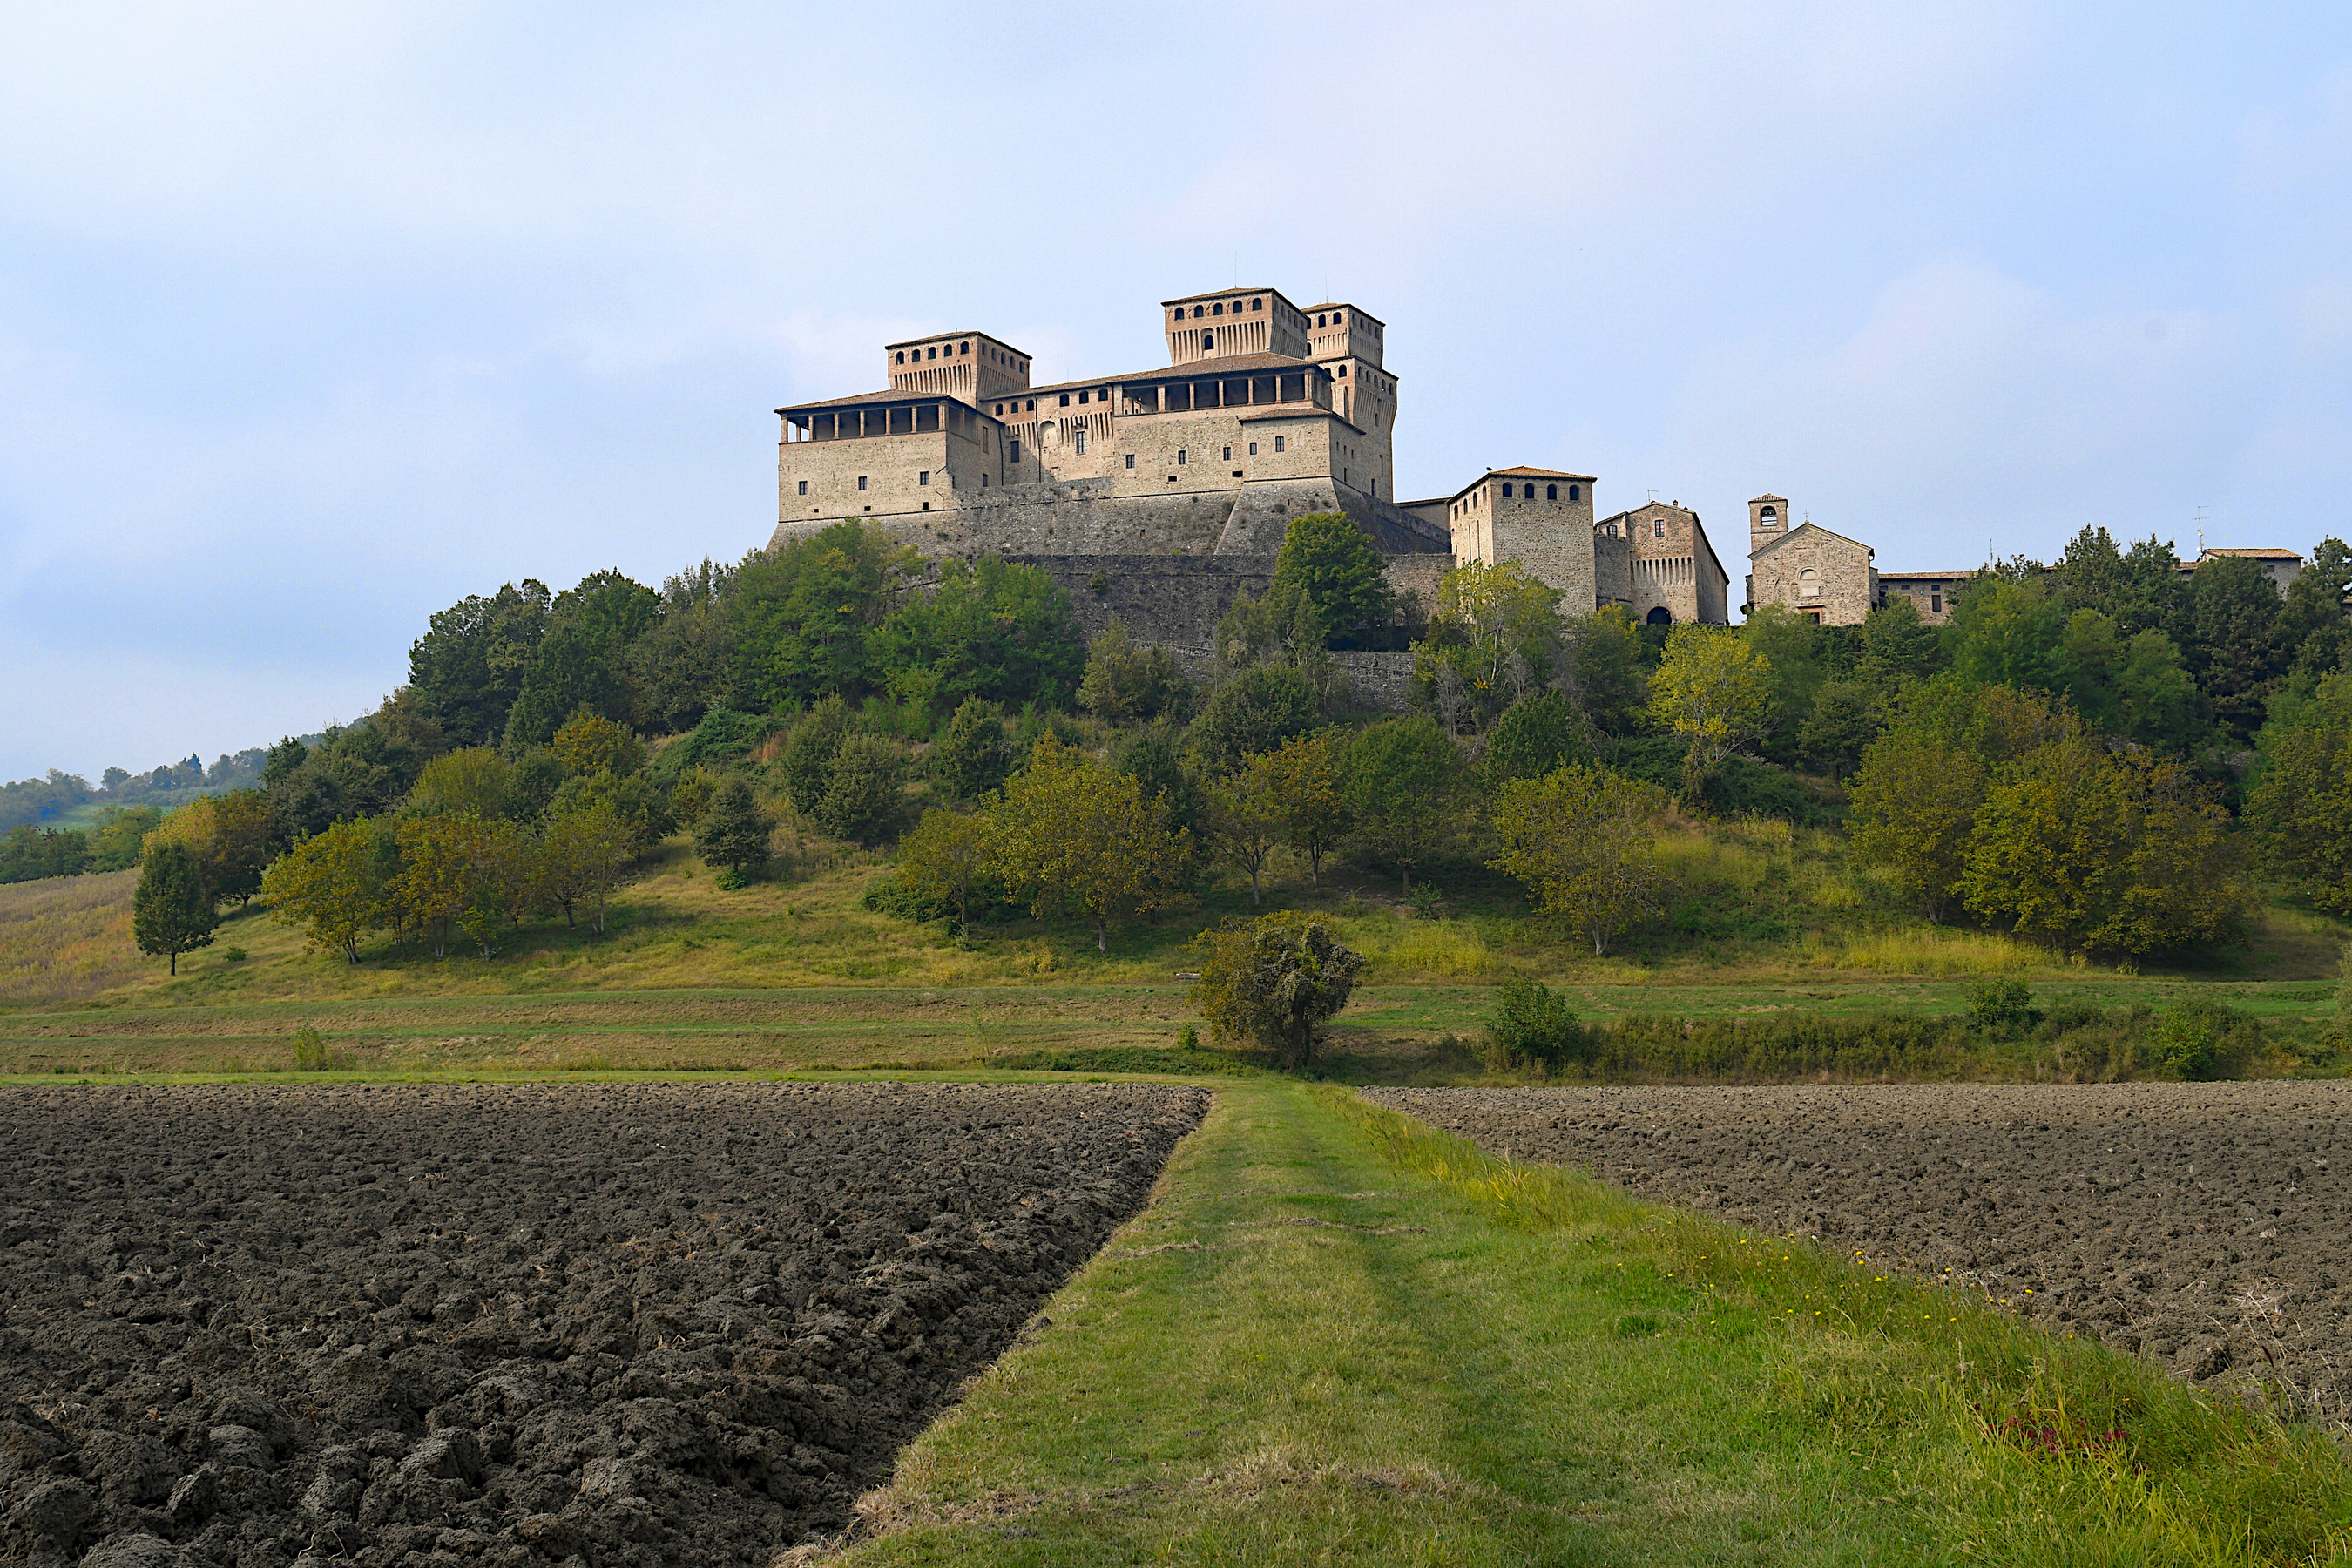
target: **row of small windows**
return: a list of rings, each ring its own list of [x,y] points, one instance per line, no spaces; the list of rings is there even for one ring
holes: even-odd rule
[[[1195,319],[1210,316],[1222,317],[1227,313],[1227,305],[1221,300],[1212,305],[1194,304],[1189,314]],[[1264,302],[1262,298],[1251,298],[1247,309],[1251,311],[1262,311]],[[1241,300],[1235,299],[1231,305],[1231,312],[1237,315],[1244,312]],[[1186,310],[1181,305],[1174,310],[1172,319],[1181,321],[1186,317]]]
[[[910,353],[918,363],[927,360],[938,360],[944,351],[948,358],[967,357],[971,354],[971,343],[968,339],[959,342],[930,345],[911,350],[895,351],[894,363],[907,364]],[[1015,371],[1026,373],[1027,362],[991,350],[984,342],[982,346],[982,357],[1003,363]]]
[[[1519,499],[1530,500],[1537,499],[1537,486],[1532,483],[1516,484],[1506,481],[1501,488],[1502,500]],[[1479,491],[1451,508],[1450,515],[1456,517],[1484,502],[1484,491]],[[1544,500],[1559,500],[1559,487],[1556,482],[1542,486]],[[1581,500],[1580,484],[1570,484],[1567,488],[1568,500],[1574,501]]]

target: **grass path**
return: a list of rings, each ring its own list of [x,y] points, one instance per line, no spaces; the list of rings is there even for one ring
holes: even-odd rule
[[[1210,1119],[1171,1163],[1155,1203],[1047,1307],[1049,1322],[976,1382],[970,1398],[908,1451],[893,1485],[866,1502],[872,1534],[846,1555],[857,1568],[905,1563],[2294,1563],[2332,1562],[2352,1520],[2352,1475],[2324,1436],[2202,1396],[2100,1348],[2059,1341],[1949,1294],[1876,1278],[1866,1268],[1654,1207],[1560,1172],[1500,1163],[1462,1142],[1328,1089],[1256,1081],[1223,1087]]]

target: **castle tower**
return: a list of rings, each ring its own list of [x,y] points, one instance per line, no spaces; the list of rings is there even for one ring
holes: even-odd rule
[[[952,397],[976,408],[983,399],[1005,396],[1030,385],[1030,355],[984,333],[966,331],[940,334],[886,345],[885,354],[888,385],[894,391]]]
[[[1220,357],[1272,353],[1292,358],[1308,358],[1307,316],[1275,289],[1237,289],[1162,301],[1163,320],[1171,366]]]
[[[1370,493],[1394,500],[1392,445],[1398,402],[1398,380],[1383,368],[1384,323],[1350,303],[1327,301],[1307,309],[1310,357],[1332,377],[1333,408],[1364,433],[1369,470],[1377,479]]]
[[[1789,509],[1787,499],[1767,493],[1749,501],[1750,516],[1750,556],[1784,534],[1788,529],[1787,516]]]

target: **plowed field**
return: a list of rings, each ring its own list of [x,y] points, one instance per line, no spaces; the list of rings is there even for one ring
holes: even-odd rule
[[[2186,1378],[2276,1374],[2339,1415],[2352,1388],[2352,1290],[2346,1288],[2352,1251],[2352,1084],[2272,1083],[1690,1089],[1633,1087],[1370,1090],[1370,1096],[1513,1157],[1579,1166],[1620,1187],[1776,1233],[1792,1232],[1985,1295],[2051,1326],[2164,1360]]]
[[[506,1086],[0,1089],[0,1560],[135,1565],[290,1563],[304,1552],[359,1563],[755,1563],[845,1517],[852,1498],[1147,1195],[1171,1149],[1206,1108],[1201,1092],[1148,1086]]]

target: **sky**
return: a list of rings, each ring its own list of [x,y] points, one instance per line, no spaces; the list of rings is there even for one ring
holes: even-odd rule
[[[984,330],[1030,351],[1041,383],[1163,364],[1158,301],[1232,283],[1356,302],[1386,321],[1401,494],[1448,494],[1486,468],[1528,463],[1594,474],[1604,513],[1657,497],[1696,508],[1737,580],[1748,498],[1776,491],[1795,513],[1874,544],[1882,571],[1963,569],[1995,553],[2053,557],[2086,523],[2128,537],[2296,548],[2352,530],[2352,7],[2314,5],[1252,4],[1015,11],[962,5],[179,4],[8,5],[0,68],[0,778],[212,756],[362,715],[405,679],[407,648],[436,608],[529,575],[559,588],[608,566],[646,581],[762,544],[774,522],[775,406],[879,386],[883,342],[947,328]]]

